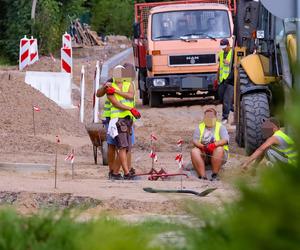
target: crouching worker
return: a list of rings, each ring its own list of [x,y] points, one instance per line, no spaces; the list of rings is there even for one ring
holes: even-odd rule
[[[272,117],[264,121],[261,128],[263,137],[265,141],[248,159],[242,166],[243,170],[247,170],[249,165],[254,161],[259,162],[263,159],[264,155],[268,161],[268,165],[272,165],[278,163],[289,163],[295,166],[297,158],[297,153],[294,147],[294,142],[287,134],[280,130],[280,123],[277,119]]]
[[[122,167],[124,172],[124,180],[132,179],[132,175],[130,172],[128,159],[131,147],[132,141],[131,135],[132,131],[133,120],[141,117],[140,113],[134,108],[134,87],[130,81],[123,81],[123,75],[124,67],[120,66],[115,68],[113,74],[114,78],[111,86],[106,89],[106,93],[108,98],[112,105],[110,112],[110,121],[109,125],[108,132],[116,141],[116,147],[118,152],[118,156]],[[112,179],[120,179],[122,178],[119,173],[121,167],[115,167],[111,176]]]
[[[221,122],[217,121],[217,113],[215,109],[209,107],[204,113],[204,120],[197,127],[194,133],[193,140],[194,147],[191,153],[191,158],[193,166],[198,174],[200,179],[207,179],[205,168],[206,165],[211,165],[212,171],[212,176],[211,181],[217,180],[219,179],[218,175],[221,168],[226,162],[228,158],[229,150],[228,144],[229,142],[229,137],[228,132],[225,126]]]

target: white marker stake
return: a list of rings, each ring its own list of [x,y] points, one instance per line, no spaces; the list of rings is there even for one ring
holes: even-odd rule
[[[81,83],[80,90],[81,94],[80,111],[80,120],[82,124],[84,121],[84,105],[85,89],[85,71],[84,66],[82,66],[81,75]]]
[[[95,123],[99,123],[99,99],[96,95],[98,88],[99,90],[100,84],[100,68],[99,61],[97,61],[95,74],[94,85],[94,101],[95,99],[94,107],[93,122]]]

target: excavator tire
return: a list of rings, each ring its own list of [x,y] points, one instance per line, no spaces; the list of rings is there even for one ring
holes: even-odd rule
[[[247,155],[252,154],[263,142],[263,138],[261,130],[261,126],[264,119],[269,118],[270,112],[268,98],[266,93],[261,92],[259,93],[255,93],[247,94],[242,97],[241,110],[243,119],[244,133],[243,131],[244,136],[245,150]]]

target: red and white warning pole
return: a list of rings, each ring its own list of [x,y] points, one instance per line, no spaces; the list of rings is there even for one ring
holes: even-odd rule
[[[65,48],[61,48],[61,71],[67,73],[71,74],[72,76],[72,49],[67,47],[63,47]]]
[[[72,48],[72,44],[71,35],[66,32],[65,33],[62,37],[62,47]]]
[[[95,74],[94,79],[94,84],[93,101],[94,99],[93,106],[93,122],[95,123],[99,123],[99,99],[96,95],[98,88],[99,90],[100,84],[100,66],[99,61],[97,61],[96,66]]]
[[[30,59],[29,64],[32,64],[39,60],[38,49],[37,39],[34,39],[32,36],[30,40],[29,39],[30,45]]]
[[[22,70],[29,64],[30,60],[30,43],[29,39],[25,36],[20,40],[20,44],[19,61],[19,70]]]

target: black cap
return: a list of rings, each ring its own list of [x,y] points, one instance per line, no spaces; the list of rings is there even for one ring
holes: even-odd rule
[[[229,45],[229,40],[225,38],[221,40],[220,43],[221,46],[228,45]]]

